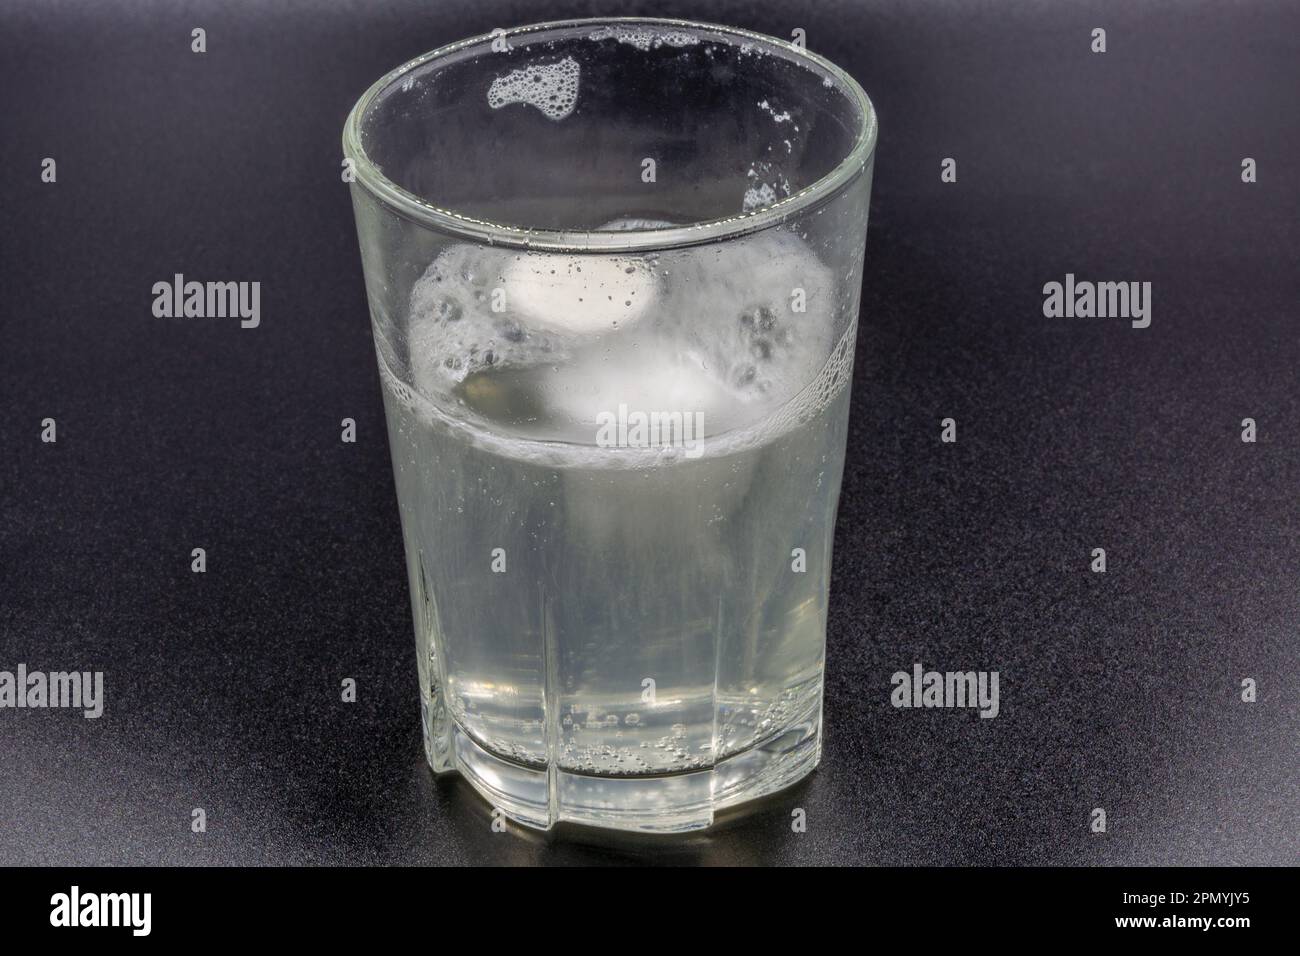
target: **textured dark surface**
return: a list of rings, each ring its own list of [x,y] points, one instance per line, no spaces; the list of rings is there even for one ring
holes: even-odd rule
[[[1288,4],[660,3],[54,4],[10,1],[0,12],[4,227],[0,247],[0,668],[104,670],[108,704],[99,721],[65,711],[0,710],[0,864],[693,861],[715,863],[1291,863],[1296,861],[1300,511],[1300,187],[1300,15]],[[595,849],[580,835],[493,834],[485,808],[462,782],[435,783],[422,762],[411,630],[395,501],[348,191],[340,179],[339,129],[355,97],[388,67],[455,38],[521,22],[614,12],[688,15],[788,36],[793,28],[864,83],[881,117],[849,449],[836,542],[823,767],[805,784],[731,827],[689,840]],[[914,663],[1001,672],[1001,715],[891,708],[889,675]],[[174,274],[262,281],[262,324],[153,318],[151,285]],[[1153,282],[1153,324],[1142,331],[1120,320],[1043,318],[1041,286],[1064,276]],[[1089,53],[1091,27],[1107,28],[1109,53]],[[189,52],[191,27],[206,27],[209,53]],[[940,419],[958,420],[958,444],[939,443]],[[339,702],[341,678],[358,679],[359,703]],[[958,183],[940,183],[940,159],[958,158]],[[1107,549],[1108,573],[1088,572],[1091,548]],[[358,444],[338,441],[342,417],[357,419]],[[1108,833],[1089,833],[1091,808],[1107,809]],[[1239,181],[1244,156],[1259,161],[1259,183]],[[44,417],[58,419],[58,444],[39,442]],[[192,807],[206,808],[208,833],[190,834]],[[57,184],[39,182],[44,156],[58,159]],[[1241,678],[1258,680],[1258,702],[1239,701]],[[1258,444],[1239,440],[1245,416],[1259,421]],[[189,551],[203,546],[208,573],[190,573]],[[807,810],[808,832],[791,833],[790,808]]]

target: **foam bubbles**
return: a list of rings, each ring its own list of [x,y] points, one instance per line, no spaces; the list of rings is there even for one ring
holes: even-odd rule
[[[446,421],[482,447],[540,462],[601,468],[664,467],[675,461],[642,448],[589,447],[595,411],[615,409],[620,401],[634,408],[705,411],[709,458],[763,443],[819,414],[845,388],[851,371],[856,322],[835,340],[835,318],[843,307],[836,278],[801,237],[786,229],[773,229],[673,256],[671,271],[631,258],[532,252],[459,244],[446,247],[412,288],[408,334],[410,393],[395,391],[406,403],[431,406],[420,413]]]
[[[595,41],[613,39],[620,43],[630,45],[641,51],[649,51],[665,45],[680,48],[700,43],[699,38],[685,31],[664,30],[625,26],[604,26],[596,29],[588,35],[588,39]]]
[[[742,198],[742,212],[747,213],[773,205],[778,201],[791,195],[791,188],[788,179],[780,169],[770,161],[760,160],[751,165],[747,173],[750,184]]]
[[[492,309],[494,291],[504,287],[504,275],[511,262],[508,252],[459,243],[443,250],[413,287],[410,300],[411,322],[409,336],[412,372],[416,386],[429,395],[442,395],[474,373],[496,366],[519,366],[566,359],[569,351],[569,338],[558,331],[526,327],[510,311],[496,312]]]
[[[488,105],[495,110],[510,104],[521,103],[533,106],[554,121],[562,120],[573,112],[578,97],[580,72],[579,64],[570,56],[550,64],[534,64],[511,71],[504,76],[494,79],[487,93]]]
[[[703,356],[708,366],[743,403],[772,408],[791,399],[813,377],[832,349],[833,321],[837,298],[835,277],[799,236],[778,228],[712,247],[712,255],[690,255],[674,263],[674,281],[666,284],[661,312],[675,342]],[[796,312],[793,307],[796,290],[800,290],[806,312]],[[708,321],[699,321],[700,314],[708,315]]]
[[[747,213],[773,205],[777,202],[777,194],[771,185],[766,183],[759,183],[758,185],[749,187],[745,192],[742,203],[742,212]]]
[[[529,368],[569,361],[575,348],[616,332],[627,333],[657,307],[661,285],[645,262],[629,259],[540,252],[521,253],[501,248],[456,244],[443,249],[415,284],[410,295],[410,347],[412,371],[417,385],[428,395],[445,395],[476,373],[492,370]]]

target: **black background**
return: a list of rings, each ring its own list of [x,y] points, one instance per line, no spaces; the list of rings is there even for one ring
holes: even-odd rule
[[[703,2],[65,3],[7,0],[0,11],[4,226],[0,252],[0,669],[104,670],[107,702],[99,721],[61,710],[0,710],[0,862],[65,864],[692,861],[722,863],[1270,864],[1296,861],[1300,438],[1300,268],[1300,13],[1289,3]],[[422,759],[410,615],[378,382],[339,139],[345,114],[370,81],[414,54],[492,28],[574,15],[681,15],[791,36],[848,68],[872,95],[881,123],[830,615],[823,766],[809,781],[726,827],[688,839],[596,847],[585,834],[492,833],[487,808],[461,781],[434,781]],[[1000,671],[1001,715],[892,709],[889,676],[920,659],[927,667]],[[188,278],[261,281],[263,323],[153,318],[151,285],[179,271]],[[1042,317],[1042,285],[1069,272],[1083,279],[1152,281],[1152,324]],[[1107,549],[1108,573],[1089,573],[1091,548]],[[207,548],[208,573],[190,573],[191,548]],[[958,183],[940,183],[940,160],[958,159]],[[339,442],[341,418],[357,419],[359,442]],[[1108,833],[1089,832],[1091,808],[1107,809]],[[343,677],[359,681],[359,702],[339,702]],[[939,443],[943,417],[957,419],[959,442]],[[42,418],[58,420],[58,444],[40,442]],[[190,833],[191,808],[207,810],[208,833]],[[1095,26],[1108,29],[1108,53],[1089,52]],[[1239,440],[1245,416],[1259,421],[1258,444]],[[207,54],[189,52],[194,26],[207,29]],[[1239,701],[1242,678],[1258,680],[1258,702]],[[1259,182],[1240,182],[1245,156],[1259,161]],[[58,160],[58,183],[39,181],[45,156]],[[808,832],[791,833],[791,808],[807,810]]]

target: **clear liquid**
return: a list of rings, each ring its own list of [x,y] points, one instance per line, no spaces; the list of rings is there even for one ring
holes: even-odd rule
[[[487,752],[517,764],[601,776],[661,775],[705,768],[787,732],[819,722],[831,539],[841,477],[854,327],[832,348],[817,346],[817,365],[798,370],[802,392],[781,392],[784,370],[773,366],[753,375],[744,362],[721,361],[680,325],[661,297],[610,328],[562,330],[557,362],[529,362],[507,353],[495,362],[452,368],[447,358],[467,341],[436,329],[426,338],[412,331],[410,382],[395,373],[379,351],[389,430],[415,612],[425,706],[439,735],[450,721]],[[706,427],[699,449],[597,445],[594,415],[622,403],[638,409],[700,409]],[[718,314],[690,327],[734,324],[753,337],[747,302],[713,295]],[[437,278],[437,290],[464,304],[478,301],[467,269]],[[545,301],[519,306],[515,308],[545,327]],[[815,259],[781,267],[806,278]],[[777,383],[757,397],[742,390],[755,383]],[[445,316],[449,307],[439,298],[430,313]],[[786,335],[780,346],[804,364]],[[828,329],[825,315],[801,319]]]

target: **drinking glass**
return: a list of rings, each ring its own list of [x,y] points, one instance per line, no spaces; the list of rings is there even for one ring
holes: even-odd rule
[[[545,829],[560,821],[634,830],[678,831],[710,826],[718,811],[791,785],[819,763],[825,638],[832,539],[843,465],[876,123],[870,100],[844,71],[798,45],[727,27],[656,19],[571,20],[499,31],[444,47],[401,66],[372,85],[349,114],[343,138],[383,393],[414,617],[425,748],[434,772],[456,771],[513,820]]]

